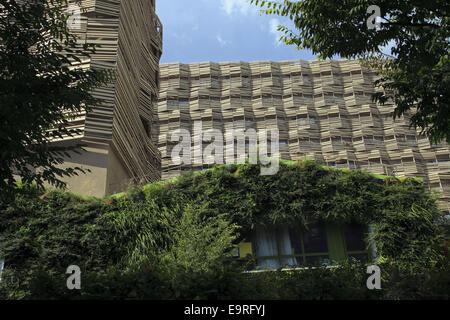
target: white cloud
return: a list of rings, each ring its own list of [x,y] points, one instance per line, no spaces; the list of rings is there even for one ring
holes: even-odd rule
[[[253,7],[252,6],[249,1],[250,0],[220,0],[221,4],[221,9],[225,11],[228,15],[230,15],[236,11],[242,13],[240,14],[246,15],[250,12],[251,12],[250,8],[254,9],[256,9],[252,11],[257,12],[256,7],[251,8]]]
[[[276,18],[272,18],[269,22],[269,32],[274,35],[275,39],[275,43],[278,47],[281,43],[279,41],[280,38],[283,34],[283,32],[277,30],[279,25],[280,25],[280,21]]]
[[[217,34],[216,39],[222,47],[229,45],[232,42],[222,39],[222,38],[219,34],[218,36]]]

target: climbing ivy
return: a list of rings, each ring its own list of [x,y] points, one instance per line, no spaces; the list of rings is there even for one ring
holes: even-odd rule
[[[101,199],[83,197],[60,191],[50,191],[41,195],[31,187],[24,187],[13,203],[0,203],[0,253],[6,261],[2,283],[4,298],[54,297],[109,298],[132,297],[161,298],[223,298],[250,297],[240,289],[253,287],[251,278],[241,276],[244,267],[231,258],[232,249],[242,236],[259,225],[275,225],[295,222],[304,225],[319,221],[341,224],[355,222],[372,226],[373,232],[367,240],[375,244],[380,264],[385,266],[384,270],[395,270],[401,275],[418,276],[435,269],[438,275],[448,266],[443,249],[443,228],[438,221],[443,217],[436,204],[436,195],[430,194],[421,179],[379,176],[364,171],[328,168],[311,161],[288,162],[282,160],[278,174],[271,176],[260,175],[260,166],[247,164],[217,166],[208,170],[188,173],[170,180],[132,188],[126,192]],[[79,265],[84,275],[98,285],[90,285],[79,293],[66,293],[64,286],[65,267],[74,264]],[[303,279],[302,276],[282,276],[283,279]],[[350,269],[335,274],[355,274]],[[258,296],[266,296],[267,292],[259,292]],[[315,295],[302,293],[301,297]]]

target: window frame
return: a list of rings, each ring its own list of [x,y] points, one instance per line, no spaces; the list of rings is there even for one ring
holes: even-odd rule
[[[304,234],[306,228],[299,223],[275,226],[267,230],[270,230],[274,228],[276,243],[277,255],[271,256],[258,256],[256,252],[258,244],[257,243],[255,230],[248,239],[252,246],[252,253],[253,257],[256,261],[261,260],[277,260],[280,269],[294,269],[311,267],[312,265],[307,263],[307,257],[327,256],[329,263],[322,263],[323,266],[332,267],[346,260],[350,259],[351,255],[358,254],[365,254],[367,257],[367,262],[373,261],[375,256],[373,249],[363,237],[363,240],[366,245],[366,250],[348,250],[344,230],[345,224],[340,224],[328,223],[324,222],[323,226],[325,233],[327,245],[327,252],[319,252],[305,253]],[[283,227],[287,227],[286,233],[292,227],[297,228],[298,234],[301,246],[302,253],[284,254],[280,254],[282,251],[281,239],[282,235],[281,231]],[[301,257],[302,264],[292,265],[288,265],[282,261],[284,260],[289,259],[295,259],[296,263],[298,257]],[[363,231],[365,230],[370,233],[370,226],[363,226]],[[255,268],[259,267],[257,262]]]

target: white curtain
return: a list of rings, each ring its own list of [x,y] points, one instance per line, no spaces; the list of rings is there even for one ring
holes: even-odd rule
[[[261,227],[257,228],[255,233],[256,241],[256,256],[271,256],[276,257],[278,256],[278,252],[275,229],[268,229]],[[258,266],[262,269],[278,269],[280,266],[278,258],[272,259],[258,259]]]
[[[273,259],[258,259],[258,266],[263,269],[277,269],[281,267],[290,267],[298,265],[295,258],[281,258],[281,266],[278,257],[280,255],[290,255],[294,254],[294,250],[292,246],[289,231],[289,227],[286,225],[278,228],[278,234],[279,248],[280,252],[278,252],[277,239],[277,232],[276,228],[263,228],[261,227],[256,229],[256,253],[257,257],[264,256],[273,256]]]
[[[280,255],[290,255],[294,254],[291,242],[289,231],[289,229],[287,225],[279,227],[280,243],[280,248],[281,252]],[[295,266],[297,265],[296,260],[295,258],[283,258],[282,261],[282,266],[285,267],[290,267]]]

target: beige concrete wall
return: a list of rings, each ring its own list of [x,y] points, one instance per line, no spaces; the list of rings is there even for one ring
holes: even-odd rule
[[[56,142],[52,145],[59,146],[73,146],[79,144],[84,145],[84,151],[80,151],[80,155],[74,152],[67,152],[72,156],[65,158],[65,163],[59,166],[61,168],[70,168],[79,167],[86,171],[86,174],[79,172],[77,176],[58,178],[67,183],[67,191],[80,195],[102,197],[105,195],[108,157],[109,148],[109,144],[91,143],[84,142],[80,139],[71,139],[73,140]],[[55,187],[45,183],[45,188],[50,189]]]
[[[85,170],[85,174],[79,173],[79,176],[73,176],[69,178],[66,177],[61,180],[67,183],[67,191],[80,195],[100,197],[124,191],[130,186],[131,180],[131,176],[125,168],[114,150],[110,145],[100,143],[84,142],[79,139],[55,143],[55,145],[66,146],[80,144],[86,145],[80,155],[73,152],[69,152],[70,156],[60,168],[79,167]],[[46,185],[46,188],[53,188],[50,185]]]
[[[80,195],[100,197],[124,191],[130,186],[131,180],[131,176],[120,161],[113,149],[109,145],[101,144],[95,144],[89,143],[88,147],[84,147],[85,151],[80,154],[69,152],[72,156],[66,159],[65,163],[60,168],[79,167],[85,170],[85,174],[79,173],[79,176],[73,176],[69,178],[66,177],[61,180],[67,183],[67,191]],[[71,143],[64,142],[65,147],[71,144],[82,143],[78,140]],[[45,188],[52,188],[48,183]]]
[[[107,168],[106,181],[106,189],[105,193],[108,195],[124,191],[130,184],[131,180],[131,176],[127,170],[126,170],[113,148],[110,148],[108,156]]]
[[[84,174],[80,173],[78,174],[80,175],[62,179],[67,183],[67,190],[73,193],[83,195],[101,197],[105,196],[106,186],[107,167],[108,155],[108,145],[103,145],[89,144],[89,146],[83,148],[86,150],[80,154],[70,153],[71,155],[61,167],[64,168],[75,167],[79,167],[85,170],[90,170],[91,171]]]

